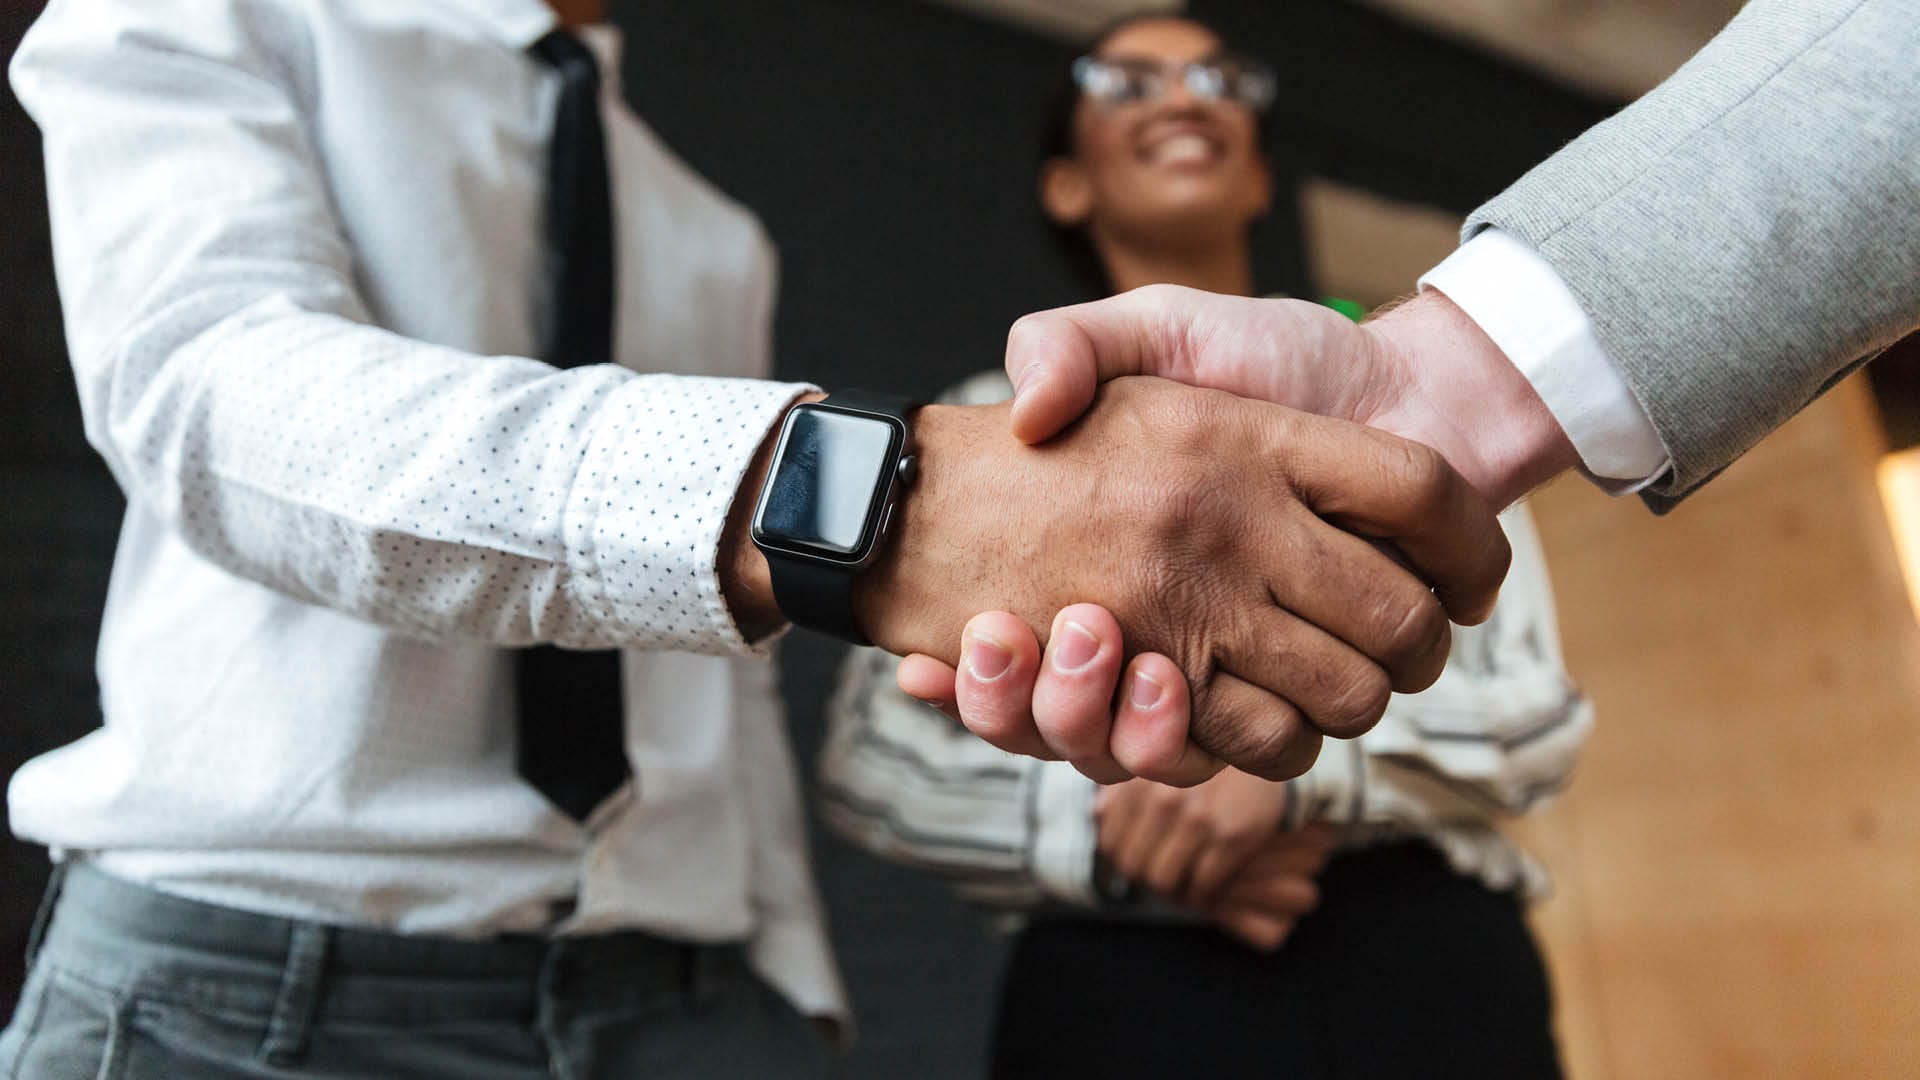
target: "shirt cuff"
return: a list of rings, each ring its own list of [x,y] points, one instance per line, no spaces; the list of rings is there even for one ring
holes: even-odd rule
[[[1030,855],[1033,878],[1049,897],[1085,906],[1095,906],[1100,900],[1093,878],[1097,838],[1094,809],[1097,785],[1066,762],[1039,762],[1032,792],[1034,829]]]
[[[1612,494],[1628,494],[1648,486],[1669,470],[1671,463],[1646,413],[1595,335],[1590,319],[1550,263],[1513,235],[1491,227],[1478,233],[1420,279],[1418,286],[1442,291],[1486,332],[1530,383],[1570,439],[1588,474]]]
[[[573,585],[583,598],[583,609],[625,647],[725,655],[765,651],[766,641],[747,642],[725,601],[718,569],[718,548],[736,495],[755,496],[738,490],[761,444],[794,399],[814,387],[761,380],[645,374],[629,379],[604,406],[569,498],[566,530],[570,566],[584,569]]]

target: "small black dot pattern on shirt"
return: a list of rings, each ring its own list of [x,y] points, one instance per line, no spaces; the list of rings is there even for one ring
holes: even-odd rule
[[[199,406],[233,410],[234,421],[199,429],[229,433],[225,444],[213,439],[145,448],[140,460],[164,460],[173,449],[181,459],[179,509],[183,531],[204,554],[307,599],[420,635],[476,637],[506,645],[549,640],[571,646],[734,652],[743,647],[720,592],[714,556],[737,485],[755,449],[799,387],[755,380],[580,369],[560,375],[533,361],[476,366],[469,356],[322,320],[264,320],[234,331],[250,337],[247,352],[291,359],[340,351],[339,335],[353,333],[368,379],[349,380],[346,400],[317,403],[283,374],[257,379],[240,369],[222,373],[219,396]],[[286,454],[243,453],[240,449],[278,443]],[[157,424],[147,437],[165,440],[173,428]],[[448,416],[480,418],[448,426]]]

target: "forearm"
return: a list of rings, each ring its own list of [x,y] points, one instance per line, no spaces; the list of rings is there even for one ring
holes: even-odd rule
[[[90,430],[132,500],[169,522],[196,552],[225,569],[300,599],[420,635],[476,637],[509,645],[548,640],[583,647],[738,648],[712,565],[738,471],[796,386],[641,375],[610,367],[563,373],[528,359],[482,357],[421,344],[331,314],[297,311],[272,298],[177,342],[136,334],[76,361]],[[692,428],[681,419],[703,408],[725,417],[743,446],[685,450]]]

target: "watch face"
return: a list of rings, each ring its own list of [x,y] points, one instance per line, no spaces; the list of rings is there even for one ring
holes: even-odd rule
[[[872,527],[897,457],[902,427],[883,417],[852,414],[812,405],[800,405],[791,412],[752,530],[760,542],[842,561],[857,560],[869,543]]]

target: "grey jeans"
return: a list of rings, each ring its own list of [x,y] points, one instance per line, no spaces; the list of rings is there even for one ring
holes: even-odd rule
[[[76,864],[55,880],[58,894],[15,1015],[0,1038],[0,1077],[24,1080],[307,1077],[508,1080],[651,1077],[726,1080],[824,1077],[829,1071],[827,1048],[808,1021],[752,973],[739,947],[689,945],[631,932],[572,939],[471,941],[390,934],[271,917],[170,897]]]

